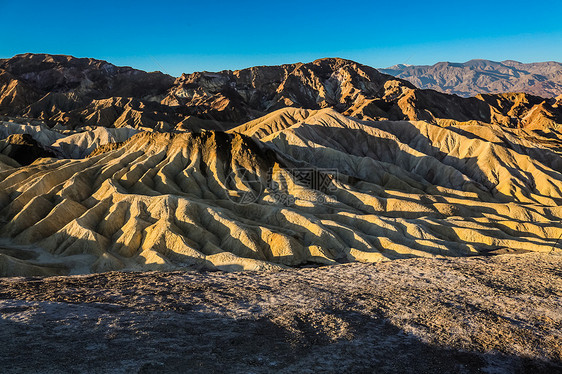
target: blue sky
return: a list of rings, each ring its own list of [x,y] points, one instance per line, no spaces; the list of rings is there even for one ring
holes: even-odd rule
[[[159,70],[177,76],[184,72],[243,68],[248,66],[310,61],[323,57],[343,57],[376,67],[384,67],[399,63],[430,64],[440,61],[464,62],[473,58],[484,58],[498,61],[512,59],[527,62],[554,60],[562,62],[562,2],[494,1],[355,1],[342,2],[326,1],[285,1],[281,2],[253,1],[226,2],[220,1],[101,1],[82,3],[75,1],[24,1],[0,0],[1,27],[0,40],[0,57],[4,58],[26,52],[64,54],[108,60],[117,65],[126,65],[149,71]]]

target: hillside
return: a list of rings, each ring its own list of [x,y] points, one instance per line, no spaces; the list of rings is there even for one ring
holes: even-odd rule
[[[4,72],[16,78],[15,100],[2,107],[19,117],[3,116],[0,131],[0,276],[73,274],[122,270],[172,270],[183,269],[258,270],[355,262],[375,262],[414,257],[466,256],[532,252],[553,253],[561,250],[562,148],[560,99],[545,99],[524,93],[486,94],[466,98],[415,88],[412,84],[345,59],[322,59],[313,62],[212,73],[185,74],[174,81],[169,76],[121,68],[97,60],[45,55],[22,55],[0,62]],[[60,95],[87,106],[66,110],[59,109],[68,104]],[[28,92],[45,95],[25,107]],[[49,113],[68,120],[54,123]],[[115,108],[126,108],[120,115]]]
[[[0,235],[7,240],[0,247],[1,275],[61,274],[123,270],[227,269],[269,269],[310,264],[331,264],[354,261],[371,262],[422,256],[465,256],[536,251],[546,253],[559,250],[562,218],[562,161],[559,141],[528,132],[487,125],[440,126],[421,121],[359,121],[330,109],[316,111],[286,108],[225,133],[209,131],[174,134],[138,133],[122,144],[99,148],[90,158],[76,160],[43,158],[24,168],[5,165],[0,174]]]
[[[474,121],[512,127],[550,128],[562,122],[562,110],[555,99],[545,99],[531,94],[493,95],[489,98],[463,98],[418,88],[405,80],[381,73],[375,69],[352,61],[336,58],[327,58],[308,63],[300,63],[275,66],[260,66],[236,71],[198,72],[183,75],[176,79],[158,72],[148,73],[126,67],[117,67],[104,61],[61,56],[25,54],[0,61],[0,115],[40,120],[50,127],[57,125],[68,130],[87,126],[99,126],[112,128],[127,127],[151,131],[178,131],[205,129],[226,130],[285,107],[295,107],[314,110],[331,108],[342,114],[364,120],[419,120],[445,125],[451,121],[464,122]]]

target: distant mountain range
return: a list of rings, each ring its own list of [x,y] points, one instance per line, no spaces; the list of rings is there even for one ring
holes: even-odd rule
[[[558,62],[523,63],[510,60],[499,62],[476,59],[463,63],[440,62],[433,65],[410,65],[400,64],[378,71],[409,81],[417,87],[424,89],[432,89],[442,92],[467,97],[475,96],[479,94],[492,93],[522,92],[547,98],[562,95],[562,64]]]
[[[305,63],[253,67],[237,71],[197,72],[175,78],[159,72],[148,73],[128,67],[118,67],[105,61],[59,55],[37,54],[24,54],[0,61],[0,115],[38,119],[50,126],[58,125],[70,129],[87,126],[124,127],[162,131],[210,129],[225,130],[285,107],[293,107],[316,110],[333,107],[337,112],[363,120],[421,120],[436,124],[447,124],[451,121],[464,122],[474,121],[511,127],[544,128],[562,122],[560,100],[521,93],[513,94],[481,95],[475,98],[463,98],[417,87],[427,88],[423,84],[415,83],[380,72],[374,68],[339,58],[327,58]],[[499,73],[494,73],[490,63],[473,61],[466,68],[474,65],[472,74],[501,78]],[[460,76],[455,83],[448,83],[456,92],[469,94]],[[503,73],[505,77],[523,74],[513,67]],[[557,87],[555,83],[541,78],[543,87]],[[401,75],[398,70],[424,69],[402,66],[390,71]],[[517,87],[504,83],[505,88],[497,91],[517,91]],[[550,76],[556,76],[556,65],[552,65]],[[478,72],[490,69],[488,75]]]

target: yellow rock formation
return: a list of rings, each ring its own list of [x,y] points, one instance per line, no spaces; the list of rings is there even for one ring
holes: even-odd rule
[[[23,168],[0,154],[0,252],[0,275],[58,274],[128,270],[166,270],[198,268],[232,270],[273,269],[310,263],[326,264],[353,261],[370,262],[417,256],[452,256],[529,251],[549,252],[562,246],[557,240],[562,234],[562,155],[554,140],[523,130],[473,124],[442,126],[421,121],[362,121],[344,116],[331,109],[311,110],[285,108],[224,133],[211,131],[176,134],[139,133],[120,146],[106,147],[82,160],[41,159]]]

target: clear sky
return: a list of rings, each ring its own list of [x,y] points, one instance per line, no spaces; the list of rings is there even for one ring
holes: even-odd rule
[[[527,62],[554,60],[562,62],[562,1],[384,1],[258,1],[225,2],[221,1],[97,1],[93,2],[0,0],[0,57],[5,58],[24,52],[63,54],[107,60],[117,65],[126,65],[149,71],[159,70],[177,76],[186,71],[236,69],[257,65],[308,62],[321,57],[343,57],[376,67],[385,67],[399,63],[430,64],[440,61],[463,62],[477,57],[499,61],[509,59]]]

